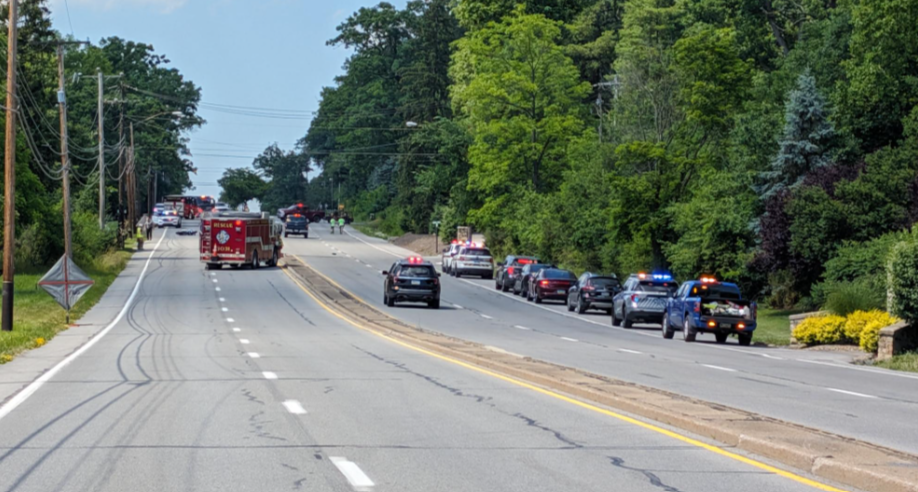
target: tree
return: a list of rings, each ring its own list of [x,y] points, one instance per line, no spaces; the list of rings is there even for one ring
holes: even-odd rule
[[[263,196],[267,185],[258,174],[248,169],[227,169],[218,181],[218,183],[222,189],[220,200],[227,203],[233,208],[252,200],[263,200]]]
[[[824,100],[817,90],[815,79],[806,71],[798,79],[797,88],[792,92],[786,105],[784,133],[779,143],[780,148],[778,154],[772,162],[770,170],[762,173],[761,178],[763,183],[759,188],[760,194],[767,199],[779,191],[798,187],[809,172],[831,162],[830,152],[835,133],[833,126],[829,120]]]
[[[526,182],[534,191],[549,191],[556,188],[565,165],[565,141],[583,129],[578,102],[590,91],[589,85],[581,82],[576,68],[557,43],[561,34],[559,25],[540,15],[528,15],[519,10],[502,22],[471,33],[458,42],[458,50],[452,72],[456,84],[453,88],[453,104],[468,123],[474,139],[470,152],[472,167],[469,177],[469,186],[494,199],[507,192],[514,186]]]
[[[307,181],[306,177],[310,170],[309,157],[305,154],[293,151],[286,152],[280,149],[276,144],[272,144],[263,151],[253,162],[253,166],[256,170],[261,172],[266,183],[261,194],[261,205],[263,210],[274,210],[288,207],[292,204],[303,201],[307,190]],[[251,177],[249,182],[254,183]]]

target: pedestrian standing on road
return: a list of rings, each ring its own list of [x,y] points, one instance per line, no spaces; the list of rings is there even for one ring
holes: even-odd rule
[[[342,217],[338,219],[339,230],[339,234],[343,234],[343,230],[345,225],[345,221],[344,217]]]
[[[153,232],[153,223],[152,219],[148,216],[147,215],[146,225],[145,223],[146,231],[146,238],[148,241],[152,240]]]

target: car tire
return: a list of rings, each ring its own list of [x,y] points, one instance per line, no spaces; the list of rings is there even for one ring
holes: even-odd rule
[[[275,248],[274,254],[273,252],[272,258],[267,264],[268,267],[276,267],[278,263],[278,255],[276,250]]]
[[[583,314],[587,311],[588,307],[588,305],[584,305],[583,300],[582,298],[578,296],[577,304],[576,306],[576,310],[578,314]]]
[[[496,280],[495,281],[495,290],[500,290],[502,289],[501,284],[499,280],[500,279]]]
[[[284,236],[285,238],[289,238],[289,233],[287,233],[285,232]]]
[[[570,303],[569,298],[566,303],[568,312],[573,312],[575,307],[575,306],[571,301]]]
[[[662,325],[662,337],[665,339],[672,339],[674,336],[674,331],[670,322],[668,313],[665,312]]]
[[[461,278],[462,274],[459,270],[456,270],[453,276],[458,279]]]
[[[440,301],[438,300],[434,301],[430,301],[427,306],[431,309],[439,309],[440,307]]]
[[[260,266],[260,260],[259,260],[257,252],[253,252],[253,255],[251,265],[251,269],[253,270],[257,270]]]
[[[385,300],[387,306],[389,307],[393,307],[395,306],[395,302],[394,298],[390,297],[391,296],[386,295]]]
[[[308,239],[308,233],[306,234],[304,234],[304,239]]]
[[[633,326],[633,321],[628,318],[626,312],[625,314],[623,309],[622,326],[625,328],[632,328]]]
[[[542,299],[539,295],[538,292],[536,292],[533,299],[536,304],[542,304],[543,300]]]
[[[725,344],[727,341],[729,334],[727,333],[715,333],[715,340],[717,344]]]
[[[612,316],[612,325],[616,327],[622,326],[621,325],[621,321],[618,317],[617,314],[613,308],[611,316]]]
[[[683,323],[683,334],[685,342],[695,342],[697,334],[694,328],[693,329],[690,325],[689,317],[686,316]]]
[[[739,334],[738,335],[738,339],[739,345],[744,346],[750,346],[752,342],[753,334],[751,333],[741,333]]]

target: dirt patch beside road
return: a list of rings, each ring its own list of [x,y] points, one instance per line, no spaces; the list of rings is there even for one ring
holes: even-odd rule
[[[840,490],[732,453],[728,448],[734,447],[841,484],[879,492],[918,492],[918,457],[906,453],[741,410],[615,379],[506,352],[499,349],[412,327],[363,302],[328,278],[291,256],[287,261],[287,272],[319,303],[356,326],[414,348],[511,382],[671,437],[681,441],[827,491]],[[587,400],[662,423],[723,443],[726,447],[716,447],[587,403]]]
[[[439,253],[435,247],[435,235],[429,234],[430,235],[413,234],[409,233],[397,238],[392,239],[389,241],[395,245],[417,253],[423,256],[437,256]],[[442,249],[444,245],[443,241],[439,241],[439,247]]]

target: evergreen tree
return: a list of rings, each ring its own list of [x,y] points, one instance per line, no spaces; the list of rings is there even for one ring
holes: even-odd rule
[[[816,88],[815,78],[806,70],[798,79],[796,89],[792,91],[786,105],[784,133],[779,142],[779,152],[771,164],[771,169],[762,173],[761,177],[763,182],[758,191],[765,199],[769,198],[779,191],[798,187],[809,172],[830,163],[830,152],[835,133],[833,126],[828,120],[825,101]]]

